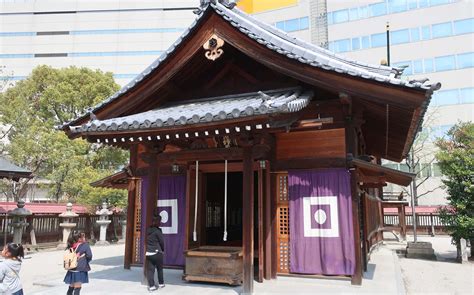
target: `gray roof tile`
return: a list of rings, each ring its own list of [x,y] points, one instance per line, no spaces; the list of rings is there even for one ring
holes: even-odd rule
[[[420,88],[426,90],[437,88],[429,84],[412,84],[408,81],[398,79],[404,69],[379,65],[372,65],[349,59],[325,49],[291,36],[280,30],[270,25],[258,20],[236,8],[230,9],[228,4],[220,4],[220,1],[203,1],[204,6],[200,13],[190,26],[161,56],[134,79],[127,84],[122,89],[100,103],[93,108],[88,110],[77,119],[63,125],[62,127],[70,126],[76,121],[87,116],[89,112],[94,112],[108,104],[136,86],[142,80],[153,72],[186,38],[189,34],[210,10],[214,10],[218,14],[242,32],[259,43],[268,47],[268,48],[288,57],[313,66],[329,70],[378,81],[413,88]]]
[[[128,116],[104,120],[95,120],[81,126],[71,126],[72,133],[102,132],[113,130],[131,130],[155,128],[166,126],[185,125],[189,124],[204,123],[265,114],[297,112],[307,106],[313,97],[313,92],[309,91],[304,91],[298,87],[267,91],[217,97],[190,101],[186,101],[180,104],[172,105],[141,113]]]

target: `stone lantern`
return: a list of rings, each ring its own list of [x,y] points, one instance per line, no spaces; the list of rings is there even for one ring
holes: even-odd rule
[[[102,204],[102,208],[95,213],[100,216],[98,221],[97,219],[96,223],[100,226],[100,234],[99,241],[95,244],[98,245],[106,245],[110,244],[106,241],[106,233],[107,227],[111,222],[112,221],[108,219],[109,216],[113,214],[113,212],[107,209],[107,204],[108,203],[104,202]]]
[[[12,221],[10,224],[13,228],[14,235],[13,240],[14,244],[15,243],[21,244],[23,231],[26,226],[28,226],[28,223],[26,221],[26,217],[32,215],[32,213],[28,210],[24,208],[25,204],[24,200],[19,200],[17,203],[17,208],[8,212],[8,215],[12,217]]]
[[[126,232],[127,216],[127,208],[125,208],[122,213],[121,216],[120,222],[119,222],[122,228],[120,229],[122,230],[121,239],[117,242],[121,243],[125,243],[126,236]]]
[[[58,225],[62,228],[63,228],[63,236],[62,243],[58,244],[57,248],[62,249],[66,248],[68,238],[73,228],[76,227],[77,223],[73,223],[73,219],[79,216],[79,215],[72,211],[72,203],[67,203],[66,208],[66,212],[59,214],[59,217],[63,219],[63,222]]]

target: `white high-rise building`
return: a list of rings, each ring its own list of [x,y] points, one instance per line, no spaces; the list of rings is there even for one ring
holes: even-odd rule
[[[458,121],[474,121],[474,0],[351,0],[347,1],[331,0],[240,0],[239,6],[259,19],[272,24],[293,36],[324,46],[337,53],[361,61],[378,64],[387,58],[386,23],[390,24],[390,64],[396,66],[408,66],[404,73],[412,78],[426,78],[443,83],[442,89],[434,95],[427,117],[432,139],[443,134]],[[124,85],[150,64],[177,39],[183,30],[191,24],[195,17],[192,10],[200,4],[200,0],[139,0],[100,0],[96,1],[76,0],[0,0],[0,65],[6,66],[6,72],[12,80],[24,79],[36,65],[45,64],[58,67],[74,65],[100,69],[113,72],[118,83]],[[421,205],[444,203],[445,193],[442,189],[433,190],[441,184],[439,170],[429,157],[434,152],[426,147],[428,157],[420,163],[421,174],[434,176],[420,187],[420,193],[431,192],[418,200]],[[390,167],[407,170],[404,164],[387,163]],[[401,189],[388,187],[396,191]]]

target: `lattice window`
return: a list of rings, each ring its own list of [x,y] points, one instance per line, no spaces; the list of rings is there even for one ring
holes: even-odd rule
[[[280,241],[279,244],[279,266],[280,272],[289,272],[289,246],[289,242],[287,241]]]
[[[284,201],[288,201],[288,176],[286,175],[279,175],[278,178],[278,190],[279,200],[280,202]]]
[[[289,208],[287,207],[280,207],[279,210],[279,234],[282,235],[289,235]]]

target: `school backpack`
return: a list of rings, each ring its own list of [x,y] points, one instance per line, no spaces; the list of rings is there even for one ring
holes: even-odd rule
[[[76,250],[72,248],[70,248],[66,250],[63,257],[63,265],[65,270],[68,270],[75,269],[77,266],[78,259],[77,258]]]

